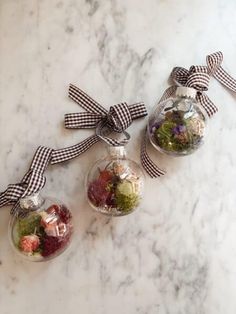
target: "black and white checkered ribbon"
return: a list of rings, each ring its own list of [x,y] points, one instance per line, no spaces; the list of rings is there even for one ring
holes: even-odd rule
[[[11,210],[11,214],[14,214],[19,208],[19,201],[20,199],[38,192],[43,188],[46,182],[46,178],[44,176],[44,172],[48,165],[51,159],[53,149],[41,146],[36,150],[36,152],[34,156],[30,167],[28,171],[24,176],[20,183],[10,184],[4,192],[0,193],[0,207],[7,205],[14,205]]]
[[[227,73],[221,66],[223,60],[223,56],[222,52],[217,52],[207,56],[206,59],[207,66],[191,66],[189,70],[181,67],[175,67],[172,71],[170,77],[174,84],[167,89],[162,96],[159,103],[175,95],[176,90],[178,86],[182,86],[194,88],[197,92],[196,96],[196,100],[200,103],[205,110],[208,116],[210,117],[218,111],[217,107],[214,104],[205,93],[208,89],[210,78],[211,75],[219,81],[219,82],[230,90],[236,93],[236,80]],[[158,168],[155,164],[150,158],[147,153],[147,144],[148,146],[147,136],[145,136],[143,140],[141,151],[141,156],[142,164],[145,169],[152,178],[155,178],[165,174],[165,171]]]
[[[209,71],[207,66],[191,66],[189,70],[181,67],[176,67],[172,70],[170,78],[171,78],[174,84],[165,91],[161,98],[159,102],[163,101],[174,95],[178,86],[182,86],[194,88],[197,92],[196,96],[196,100],[200,103],[205,110],[208,116],[210,117],[219,110],[217,108],[214,104],[205,93],[208,89],[210,78]]]
[[[65,127],[69,129],[83,129],[96,128],[96,134],[75,145],[57,150],[53,150],[51,163],[53,164],[69,160],[73,158],[77,157],[89,149],[93,145],[101,140],[105,141],[108,145],[117,146],[123,146],[129,141],[130,135],[125,131],[135,119],[143,117],[147,115],[147,111],[144,103],[140,102],[135,104],[129,105],[122,103],[112,106],[109,111],[102,106],[79,88],[71,84],[69,87],[69,97],[87,111],[85,112],[65,114]],[[122,133],[126,136],[119,140],[108,136],[112,132]]]
[[[233,92],[236,92],[236,80],[231,76],[223,69],[221,65],[223,61],[223,53],[219,51],[209,55],[206,58],[207,67],[208,67],[210,75],[211,75],[223,85]]]
[[[147,130],[145,130],[145,134],[144,134],[141,146],[141,163],[143,167],[148,174],[151,178],[156,178],[164,175],[165,173],[165,171],[161,169],[152,161],[147,152],[147,150],[148,142],[149,142]]]

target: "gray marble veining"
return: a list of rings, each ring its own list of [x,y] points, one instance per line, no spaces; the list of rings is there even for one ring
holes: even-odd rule
[[[63,200],[69,204],[74,214],[75,234],[71,247],[60,257],[50,262],[38,264],[28,263],[15,255],[9,244],[7,233],[9,208],[1,208],[0,234],[0,314],[26,313],[106,314],[110,313],[149,314],[234,314],[236,310],[235,290],[236,286],[236,215],[235,211],[236,161],[236,150],[234,146],[236,134],[236,97],[225,90],[216,82],[212,80],[208,94],[219,107],[219,112],[209,123],[209,133],[204,147],[194,155],[179,159],[165,158],[159,155],[155,160],[168,170],[168,175],[156,181],[147,178],[147,190],[142,208],[128,217],[109,219],[93,212],[86,203],[83,178],[91,164],[104,153],[104,146],[99,144],[83,156],[65,165],[52,167],[47,173],[48,180],[45,193]],[[106,107],[121,101],[135,102],[143,99],[150,111],[167,85],[167,79],[172,67],[177,65],[188,67],[193,64],[204,64],[206,54],[219,50],[225,54],[224,66],[236,77],[235,48],[236,33],[235,22],[236,2],[232,0],[187,1],[155,0],[70,0],[66,1],[54,0],[0,0],[0,155],[1,191],[10,183],[17,182],[27,169],[34,151],[39,144],[58,148],[75,143],[89,135],[91,131],[67,131],[63,129],[63,113],[79,111],[78,106],[66,97],[69,82],[77,84]],[[133,138],[128,147],[129,156],[139,162],[138,147],[146,119],[135,123],[129,128]]]

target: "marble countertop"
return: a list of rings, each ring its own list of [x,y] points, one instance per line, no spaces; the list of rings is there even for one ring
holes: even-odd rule
[[[219,108],[219,113],[209,122],[209,133],[204,147],[189,158],[171,159],[158,156],[155,160],[168,170],[168,175],[155,181],[147,179],[147,190],[143,204],[139,211],[120,219],[109,219],[93,212],[86,203],[83,179],[93,161],[104,154],[104,146],[99,144],[89,152],[65,165],[51,167],[47,173],[47,183],[45,193],[63,200],[69,204],[74,216],[75,234],[70,248],[61,256],[50,262],[37,264],[24,261],[13,252],[8,240],[9,208],[1,208],[0,231],[0,314],[64,314],[121,314],[236,314],[236,285],[236,150],[234,145],[236,136],[236,98],[212,79],[208,94]],[[152,0],[100,0],[40,0],[0,0],[0,155],[1,191],[9,184],[19,181],[29,166],[33,152],[39,144],[57,148],[76,143],[92,133],[91,131],[70,131],[63,128],[63,113],[79,111],[78,106],[67,98],[68,83],[75,83],[107,107],[120,101],[135,102],[142,99],[150,110],[167,86],[167,79],[173,66],[178,65],[188,67],[194,64],[204,64],[206,55],[219,50],[224,52],[224,66],[236,77],[236,33],[235,22],[236,2],[232,0],[194,0],[190,1]],[[130,129],[132,136],[128,149],[129,156],[139,162],[140,133],[146,123],[145,119],[133,124]]]

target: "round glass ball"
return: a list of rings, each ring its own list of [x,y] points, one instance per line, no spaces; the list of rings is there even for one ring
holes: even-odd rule
[[[51,198],[43,198],[38,194],[34,194],[20,200],[20,211],[13,215],[10,221],[9,230],[10,238],[14,248],[20,255],[34,262],[46,261],[60,255],[69,245],[73,231],[71,214],[68,208],[59,201]]]
[[[129,214],[139,207],[143,195],[144,185],[144,175],[142,170],[136,162],[126,158],[124,147],[110,147],[109,150],[108,156],[96,162],[92,167],[87,175],[86,184],[87,196],[89,204],[97,211],[103,214],[113,216],[121,216]]]
[[[204,142],[204,140],[207,122],[207,117],[203,108],[196,100],[194,96],[196,91],[191,88],[184,88],[186,92],[187,96],[183,93],[181,88],[177,89],[177,95],[158,104],[154,109],[149,119],[148,128],[148,133],[150,141],[154,147],[163,153],[174,156],[183,156],[191,154],[199,148]]]

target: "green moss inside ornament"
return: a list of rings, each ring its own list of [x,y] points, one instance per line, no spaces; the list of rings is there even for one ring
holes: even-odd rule
[[[199,104],[194,97],[196,96],[196,90],[187,88],[181,89],[177,88],[176,97],[171,97],[157,105],[150,117],[148,130],[149,138],[154,147],[164,153],[175,156],[181,156],[191,154],[203,144],[206,126],[206,115]]]
[[[41,261],[55,257],[64,251],[69,244],[73,229],[71,222],[71,214],[67,207],[62,204],[56,204],[52,199],[46,199],[40,205],[32,210],[31,209],[22,207],[22,212],[24,212],[24,216],[20,216],[17,214],[12,217],[9,228],[13,244],[17,251],[32,261]]]
[[[135,162],[125,158],[124,153],[124,147],[113,148],[108,148],[113,150],[114,155],[109,156],[96,162],[90,170],[87,179],[87,194],[90,205],[97,211],[104,214],[114,216],[120,216],[128,214],[137,209],[141,201],[143,195],[144,181],[144,177],[141,168]],[[121,155],[118,153],[121,152]]]
[[[203,136],[203,130],[205,126],[201,119],[196,117],[192,116],[185,118],[185,111],[179,111],[175,110],[165,114],[164,119],[160,120],[156,126],[153,131],[153,136],[156,143],[162,150],[169,152],[183,153],[188,152],[188,153],[197,148],[201,143]]]
[[[133,183],[128,181],[124,181],[117,185],[116,194],[116,204],[121,210],[126,211],[130,211],[136,207],[138,205],[140,196],[136,193]]]
[[[22,237],[28,235],[33,234],[38,232],[40,228],[40,223],[42,218],[40,215],[36,214],[31,214],[29,216],[18,220],[17,225],[18,233],[19,237]]]

